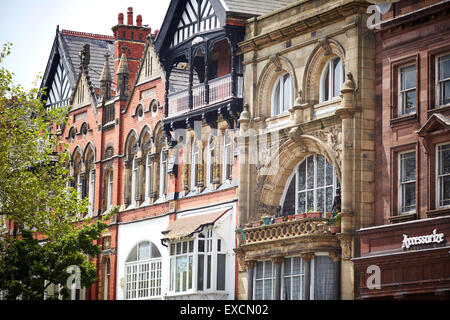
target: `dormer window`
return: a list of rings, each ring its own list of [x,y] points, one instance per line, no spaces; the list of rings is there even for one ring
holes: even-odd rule
[[[272,94],[272,117],[285,112],[291,107],[293,103],[292,84],[291,77],[289,73],[285,73],[276,80]]]
[[[339,96],[342,85],[344,81],[344,72],[342,62],[339,57],[335,57],[327,62],[322,72],[320,83],[320,87],[319,100],[320,103],[328,101]]]

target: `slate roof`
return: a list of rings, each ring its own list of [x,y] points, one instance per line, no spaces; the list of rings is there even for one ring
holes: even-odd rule
[[[86,43],[90,45],[90,63],[88,68],[91,81],[94,88],[99,88],[99,82],[105,60],[104,55],[108,52],[110,55],[109,60],[110,66],[114,66],[114,37],[105,35],[93,34],[67,30],[59,30],[59,26],[57,27],[56,34],[48,61],[47,66],[42,79],[41,88],[50,87],[54,78],[55,66],[58,62],[58,56],[61,61],[68,75],[71,90],[74,90],[78,76],[80,63],[80,59],[78,54]],[[111,78],[113,78],[112,69],[111,67]]]
[[[231,12],[242,13],[252,15],[262,15],[279,9],[290,4],[299,1],[297,0],[222,0],[222,2],[228,7],[224,10]]]
[[[114,66],[114,39],[112,36],[108,36],[85,33],[77,32],[66,30],[62,30],[59,35],[60,35],[61,42],[67,54],[67,60],[76,79],[79,71],[80,59],[78,54],[86,43],[90,45],[90,61],[88,69],[91,80],[94,88],[99,88],[100,83],[100,79],[105,61],[105,54],[109,53],[109,65]],[[112,69],[111,67],[111,78],[113,78]]]

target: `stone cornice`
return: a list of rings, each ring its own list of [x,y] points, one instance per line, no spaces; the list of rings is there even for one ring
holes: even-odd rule
[[[307,15],[302,16],[302,19],[283,27],[253,37],[243,41],[238,44],[240,53],[246,53],[254,50],[258,50],[266,46],[281,42],[308,32],[312,32],[318,29],[336,22],[336,20],[360,12],[364,12],[369,4],[366,2],[351,2],[317,13],[317,12]],[[356,21],[346,26],[337,32],[337,34],[343,33],[348,29],[355,26],[360,22]],[[253,29],[258,29],[257,24],[261,21],[258,19],[254,20],[249,20],[248,24],[256,24]],[[298,49],[298,45],[294,47],[290,47],[288,50]],[[264,17],[264,19],[271,19],[272,15],[268,17]],[[316,39],[307,42],[315,42],[320,39]]]

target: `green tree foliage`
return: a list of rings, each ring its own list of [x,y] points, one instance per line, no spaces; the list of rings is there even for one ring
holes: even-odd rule
[[[47,111],[39,98],[41,93],[37,88],[26,92],[21,86],[13,85],[11,73],[1,65],[10,50],[11,44],[6,43],[0,55],[0,230],[2,220],[12,221],[21,226],[19,236],[11,238],[11,232],[0,234],[0,290],[7,290],[8,300],[20,296],[24,299],[43,299],[45,284],[50,283],[65,285],[69,275],[66,271],[67,267],[75,265],[81,268],[81,283],[89,287],[95,280],[95,268],[88,258],[98,255],[99,249],[93,243],[107,226],[103,221],[92,222],[81,218],[79,213],[87,211],[87,200],[79,200],[75,189],[70,186],[67,146],[62,144],[53,133],[52,124],[64,124],[68,109],[63,107]],[[37,234],[46,241],[39,242],[35,239]]]

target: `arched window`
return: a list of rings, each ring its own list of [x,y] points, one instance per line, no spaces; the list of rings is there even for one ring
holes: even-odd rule
[[[289,73],[285,73],[276,80],[272,94],[272,101],[271,103],[272,107],[272,111],[271,115],[274,116],[286,112],[292,106],[293,102],[293,93],[291,77]]]
[[[152,172],[152,164],[151,153],[149,152],[148,151],[146,159],[145,176],[145,199],[148,200],[150,199],[151,195]]]
[[[340,93],[341,87],[344,81],[344,72],[342,62],[339,57],[334,57],[336,58],[331,59],[326,63],[324,68],[322,72],[320,83],[319,102],[323,102],[331,100],[336,97],[338,97]]]
[[[138,169],[137,158],[136,154],[133,158],[132,163],[132,167],[131,186],[131,203],[132,205],[136,205],[136,197],[138,186]]]
[[[303,213],[312,211],[319,212],[324,216],[326,212],[331,212],[336,190],[340,185],[335,173],[332,165],[328,162],[324,156],[316,154],[308,157],[299,164],[294,171],[293,175],[288,180],[281,202],[283,215],[289,215],[297,213]]]
[[[112,170],[108,172],[107,177],[107,199],[107,207],[106,209],[108,210],[112,208],[113,189],[113,172]]]
[[[145,241],[137,244],[130,252],[126,261],[125,271],[126,289],[126,299],[137,299],[152,298],[161,296],[161,283],[162,261],[161,255],[159,249],[151,242]]]

